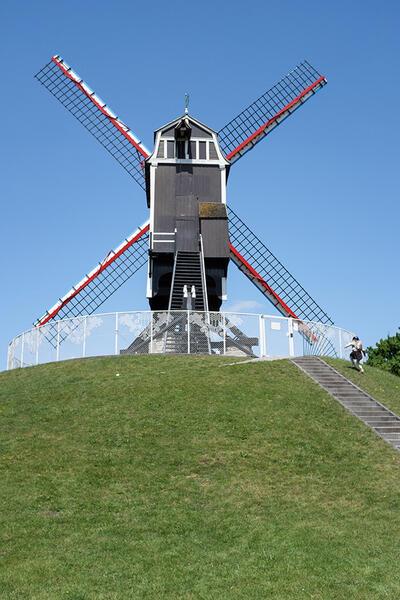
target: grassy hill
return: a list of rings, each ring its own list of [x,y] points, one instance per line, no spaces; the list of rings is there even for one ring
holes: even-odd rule
[[[58,600],[195,599],[398,599],[400,595],[399,547],[400,527],[400,456],[287,361],[226,366],[228,359],[212,357],[124,357],[63,362],[0,374],[0,599]],[[379,382],[387,382],[388,374],[378,372]],[[394,401],[400,407],[400,391]]]

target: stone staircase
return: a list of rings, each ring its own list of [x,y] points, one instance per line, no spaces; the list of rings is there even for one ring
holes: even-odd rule
[[[318,357],[299,357],[292,360],[293,363],[310,377],[345,407],[349,411],[377,433],[381,437],[395,448],[400,451],[400,417],[358,387]]]

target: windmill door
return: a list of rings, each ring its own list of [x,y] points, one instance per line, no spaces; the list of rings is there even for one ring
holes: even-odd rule
[[[177,196],[176,201],[177,205],[176,226],[176,251],[193,252],[197,252],[199,249],[199,229],[198,206],[198,200],[192,195],[186,196]]]

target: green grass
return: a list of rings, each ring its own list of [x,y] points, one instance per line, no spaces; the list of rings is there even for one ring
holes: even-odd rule
[[[379,401],[395,412],[400,415],[400,377],[370,366],[364,364],[365,373],[361,374],[353,368],[350,362],[342,360],[325,358],[326,362],[332,366],[346,377],[362,388]]]
[[[222,367],[226,359],[211,357],[144,357],[95,358],[47,365],[0,374],[0,600],[227,599],[400,599],[399,547],[400,527],[400,456],[288,361],[266,362]]]

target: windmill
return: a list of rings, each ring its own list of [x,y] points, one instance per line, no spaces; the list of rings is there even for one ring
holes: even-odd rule
[[[141,268],[148,264],[147,295],[151,309],[155,311],[190,309],[201,311],[218,311],[226,295],[226,283],[228,264],[230,259],[283,316],[303,321],[313,321],[328,325],[333,323],[324,311],[271,251],[226,203],[226,187],[230,169],[247,153],[326,84],[326,79],[305,60],[217,132],[191,116],[186,108],[183,114],[155,131],[153,152],[149,151],[132,131],[89,87],[83,80],[59,55],[55,55],[35,76],[111,154],[145,192],[150,213],[150,219],[131,234],[53,306],[34,323],[38,328],[57,319],[92,313]]]

